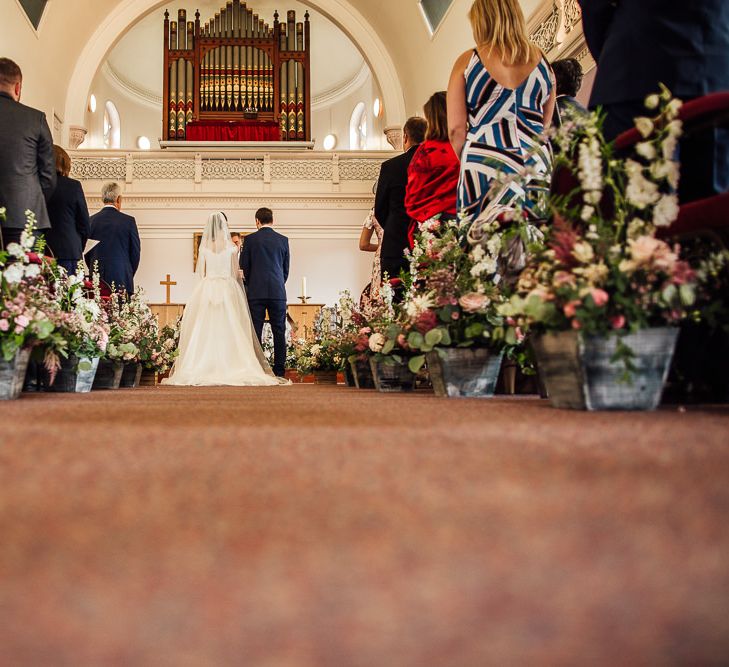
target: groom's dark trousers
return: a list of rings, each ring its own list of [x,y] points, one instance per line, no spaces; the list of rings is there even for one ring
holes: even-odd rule
[[[266,311],[268,311],[274,342],[274,361],[273,370],[276,375],[281,377],[285,374],[286,352],[286,326],[287,304],[285,285],[288,276],[290,259],[288,239],[275,231],[270,227],[263,227],[258,231],[246,237],[240,259],[240,268],[243,270],[251,316],[257,336],[261,340]]]

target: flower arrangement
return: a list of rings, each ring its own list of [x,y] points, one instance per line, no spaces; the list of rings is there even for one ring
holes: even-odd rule
[[[506,210],[500,210],[498,218],[490,212],[473,222],[463,216],[453,221],[430,220],[421,225],[411,256],[411,283],[401,308],[401,345],[415,353],[409,362],[411,371],[417,372],[425,362],[425,353],[441,347],[487,347],[496,351],[517,345],[523,337],[518,330],[508,327],[498,309],[505,300],[506,251],[514,240],[529,232],[530,226],[520,222],[520,218],[512,214],[507,221],[504,217]],[[505,222],[516,223],[505,226]]]
[[[22,349],[52,342],[58,346],[59,340],[56,334],[54,320],[50,314],[55,306],[43,274],[47,268],[40,254],[34,251],[35,239],[33,232],[35,225],[34,215],[28,211],[28,224],[22,235],[20,244],[9,243],[6,251],[0,251],[0,352],[3,359],[9,362]],[[5,219],[5,209],[0,209],[0,219]]]
[[[55,298],[55,308],[51,313],[60,342],[58,346],[46,348],[45,362],[52,380],[60,366],[60,357],[68,358],[74,356],[81,360],[104,356],[109,342],[110,328],[106,314],[100,303],[98,273],[94,274],[92,282],[87,281],[81,271],[75,274],[67,274],[64,269],[57,268],[53,290]]]
[[[143,361],[144,367],[162,374],[169,373],[179,353],[179,345],[180,325],[181,319],[180,317],[174,326],[168,325],[159,329],[148,359]]]
[[[108,299],[103,299],[102,303],[106,311],[110,325],[110,339],[106,354],[107,358],[113,361],[132,362],[149,362],[156,346],[158,331],[158,324],[156,318],[145,301],[143,290],[139,287],[134,294],[121,298],[115,295]]]
[[[656,111],[656,117],[635,119],[642,138],[633,156],[621,158],[601,134],[602,116],[595,114],[571,117],[554,136],[560,151],[556,165],[571,176],[576,185],[567,195],[553,195],[551,200],[555,221],[543,249],[537,252],[519,278],[515,294],[498,310],[512,325],[544,332],[576,330],[588,335],[625,334],[653,326],[675,325],[685,318],[695,300],[696,274],[681,258],[679,245],[671,246],[655,237],[655,229],[671,225],[678,213],[676,190],[678,183],[677,143],[681,133],[681,124],[677,117],[680,103],[664,88],[660,94],[647,98],[646,106]],[[627,365],[629,354],[623,348],[622,352]]]

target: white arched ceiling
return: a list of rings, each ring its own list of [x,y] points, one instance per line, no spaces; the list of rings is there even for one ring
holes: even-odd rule
[[[302,0],[302,3],[323,14],[345,32],[359,49],[369,66],[382,94],[386,124],[396,125],[404,122],[406,115],[403,93],[394,63],[388,51],[374,29],[369,25],[360,12],[346,0]],[[95,74],[107,54],[127,29],[151,11],[166,4],[166,0],[121,0],[107,15],[88,41],[75,65],[67,90],[65,109],[66,126],[83,124],[87,97]]]

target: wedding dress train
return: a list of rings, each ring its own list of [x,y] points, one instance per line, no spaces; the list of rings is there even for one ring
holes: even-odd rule
[[[167,385],[200,386],[230,385],[235,386],[269,386],[289,384],[286,380],[274,376],[256,336],[243,286],[239,280],[236,259],[236,248],[231,240],[227,225],[221,214],[214,214],[208,222],[200,248],[197,271],[199,279],[186,307],[181,324],[179,353],[169,378],[162,382]]]

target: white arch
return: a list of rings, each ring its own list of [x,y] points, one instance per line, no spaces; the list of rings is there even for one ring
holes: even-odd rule
[[[300,0],[305,4],[324,15],[348,35],[365,59],[380,89],[384,107],[385,125],[399,125],[403,123],[406,115],[404,97],[394,62],[383,42],[361,14],[346,0]],[[120,0],[89,40],[82,51],[69,82],[65,108],[65,126],[78,125],[83,126],[86,102],[93,79],[99,66],[108,52],[121,37],[126,30],[149,12],[166,4],[166,0]]]

